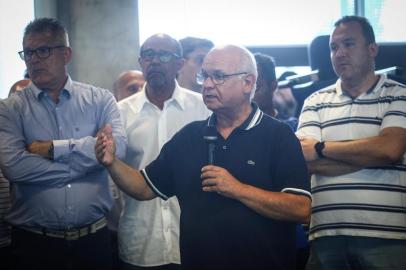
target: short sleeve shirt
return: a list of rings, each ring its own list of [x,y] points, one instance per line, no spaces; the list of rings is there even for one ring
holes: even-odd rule
[[[165,199],[172,196],[177,196],[181,207],[180,244],[182,265],[184,269],[254,269],[289,269],[294,267],[295,236],[295,223],[273,220],[257,213],[240,202],[217,194],[202,191],[201,178],[201,168],[208,164],[208,146],[203,137],[207,125],[215,125],[216,118],[213,114],[207,121],[193,122],[182,129],[163,147],[158,158],[142,171],[145,179],[156,194]],[[239,181],[265,190],[277,192],[287,192],[310,196],[307,168],[298,141],[288,126],[263,114],[254,103],[252,113],[244,123],[233,131],[227,139],[223,139],[219,133],[216,144],[214,165],[225,168]]]

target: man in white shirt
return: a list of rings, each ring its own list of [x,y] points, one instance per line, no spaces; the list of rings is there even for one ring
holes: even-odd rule
[[[193,121],[207,118],[210,114],[203,102],[202,96],[179,86],[175,78],[177,73],[184,63],[181,46],[176,40],[166,34],[157,34],[147,39],[141,47],[139,62],[147,82],[141,91],[122,101],[119,104],[129,142],[129,146],[127,151],[126,162],[135,168],[142,169],[157,157],[163,145],[179,130],[185,125]],[[120,258],[123,262],[123,269],[180,269],[179,234],[179,226],[180,210],[178,201],[175,197],[165,201],[159,198],[149,201],[138,201],[124,194],[125,203],[122,216],[120,220],[118,233]]]

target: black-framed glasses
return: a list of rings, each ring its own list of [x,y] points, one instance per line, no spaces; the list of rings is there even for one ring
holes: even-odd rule
[[[154,56],[158,56],[159,60],[163,63],[167,63],[171,61],[174,57],[175,58],[177,59],[181,57],[175,53],[163,50],[155,51],[151,49],[148,49],[141,52],[140,55],[143,60],[151,61],[156,57]]]
[[[53,47],[46,46],[42,46],[38,48],[34,49],[26,49],[22,51],[19,51],[18,53],[21,59],[27,61],[31,60],[32,57],[34,53],[35,53],[38,58],[43,59],[48,58],[50,55],[52,50],[58,48],[64,48],[67,46],[62,45],[59,45],[55,46],[51,46]]]
[[[224,84],[225,81],[229,78],[233,76],[244,75],[249,73],[247,72],[241,72],[229,74],[221,73],[223,72],[215,71],[214,73],[210,74],[204,71],[200,71],[202,72],[197,73],[196,77],[196,81],[199,85],[203,85],[204,81],[210,78],[215,85],[219,85]]]

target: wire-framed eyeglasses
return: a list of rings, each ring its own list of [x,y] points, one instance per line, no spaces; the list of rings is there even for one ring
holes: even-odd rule
[[[209,77],[215,85],[219,85],[224,84],[224,82],[228,79],[233,76],[244,75],[249,73],[247,72],[241,72],[229,74],[227,74],[217,71],[210,74],[206,73],[208,72],[202,71],[198,73],[197,72],[196,79],[197,84],[202,85]]]
[[[143,50],[140,54],[141,59],[148,61],[152,61],[155,57],[156,56],[158,56],[158,59],[163,63],[167,63],[171,61],[173,58],[177,59],[181,57],[175,53],[163,50],[155,51],[151,49],[146,49],[148,50]]]
[[[19,51],[18,53],[21,59],[25,61],[30,61],[35,52],[37,57],[41,59],[45,59],[47,58],[51,55],[51,51],[54,49],[60,48],[64,48],[67,46],[62,45],[59,45],[55,46],[50,46],[52,47],[46,46],[42,46],[38,48],[34,49],[24,49],[23,51]]]

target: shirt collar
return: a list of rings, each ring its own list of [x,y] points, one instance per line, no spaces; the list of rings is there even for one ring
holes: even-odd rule
[[[369,94],[374,93],[379,90],[386,79],[386,75],[384,74],[380,75],[379,74],[379,79],[372,85],[369,90],[365,92],[365,94]],[[341,79],[338,79],[336,83],[336,88],[337,94],[341,95],[345,95],[348,96],[343,90],[341,86],[342,84]]]
[[[251,102],[252,110],[249,116],[248,117],[238,128],[247,131],[256,126],[261,122],[263,115],[263,113],[255,102]],[[216,126],[217,122],[217,119],[215,113],[214,113],[208,118],[207,122],[207,126]]]
[[[170,105],[168,104],[173,104],[174,106],[178,106],[182,111],[185,109],[187,98],[183,90],[188,91],[187,89],[180,87],[177,81],[175,79],[175,88],[171,98],[165,101],[165,104]],[[139,94],[140,96],[138,100],[137,101],[138,104],[136,104],[138,109],[137,113],[138,113],[146,106],[150,106],[148,105],[156,106],[150,102],[146,94],[146,87],[147,83],[145,83],[142,88]]]
[[[72,93],[73,87],[73,82],[70,77],[69,75],[68,78],[66,82],[62,91],[61,90],[61,95],[65,95],[68,97],[70,97]],[[39,100],[45,96],[46,94],[47,93],[37,87],[32,81],[29,87],[32,89],[32,90],[36,98]]]

